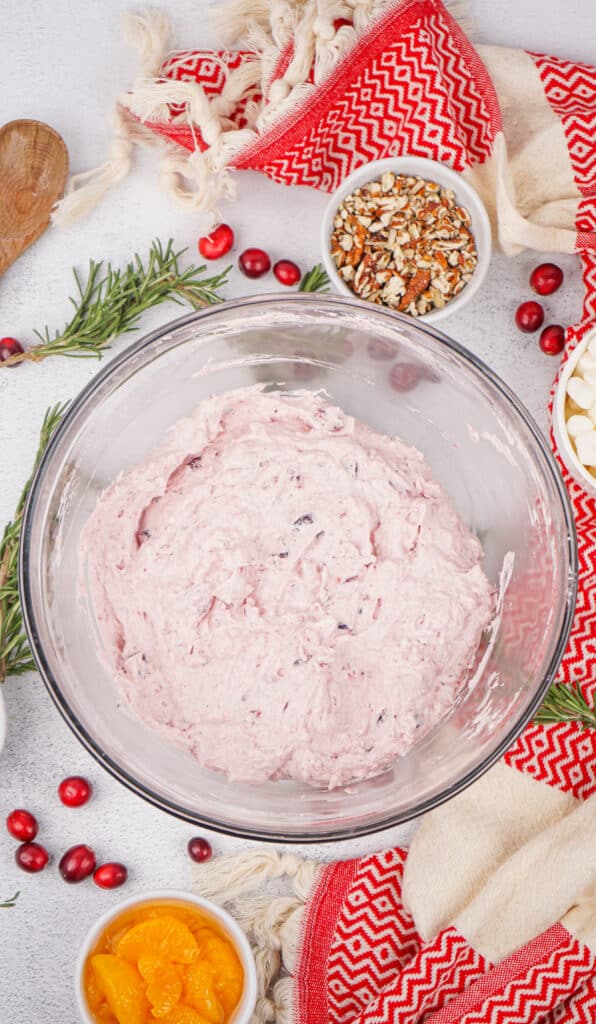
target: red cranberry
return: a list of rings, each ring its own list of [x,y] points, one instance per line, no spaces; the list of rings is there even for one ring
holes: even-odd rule
[[[82,881],[94,872],[96,868],[96,859],[93,850],[87,845],[80,844],[69,848],[63,855],[59,863],[59,871],[65,881],[71,883],[77,883]]]
[[[49,856],[45,848],[39,844],[34,842],[25,842],[18,847],[15,852],[15,860],[18,866],[23,870],[29,873],[36,873],[42,871],[46,866],[49,860]]]
[[[221,258],[231,250],[234,242],[234,233],[231,227],[224,223],[220,223],[210,234],[199,238],[198,245],[199,252],[205,259],[214,260]]]
[[[205,839],[201,837],[194,837],[189,840],[187,847],[189,855],[193,861],[199,863],[204,862],[210,859],[212,855],[212,848],[209,842]]]
[[[91,784],[84,778],[80,776],[73,776],[63,779],[58,788],[58,794],[60,799],[63,804],[69,807],[78,807],[88,802],[93,792]]]
[[[104,889],[113,889],[121,886],[126,882],[128,875],[127,869],[123,864],[115,862],[109,862],[98,867],[94,872],[93,879],[97,886]]]
[[[558,355],[563,351],[565,344],[565,330],[561,325],[551,324],[544,328],[540,335],[539,342],[539,346],[543,353],[550,355]]]
[[[398,391],[405,392],[413,389],[417,384],[421,378],[422,374],[420,368],[414,364],[406,363],[396,363],[392,368],[389,375],[389,382],[392,388]]]
[[[264,250],[257,248],[248,248],[242,252],[239,258],[239,266],[242,272],[249,278],[257,278],[262,276],[270,270],[271,266],[271,261],[269,256]]]
[[[297,264],[292,261],[286,259],[282,259],[275,263],[273,268],[273,272],[278,281],[283,285],[290,287],[296,284],[301,280],[302,274]]]
[[[23,347],[19,341],[12,337],[4,337],[0,339],[0,363],[6,361],[12,356],[23,353],[24,351]],[[13,364],[13,366],[20,365],[17,363]]]
[[[7,830],[13,837],[21,842],[27,843],[34,839],[38,832],[38,824],[36,818],[28,811],[21,809],[16,809],[7,816],[6,822]]]
[[[386,341],[380,338],[371,338],[367,344],[367,351],[370,357],[375,360],[388,360],[396,357],[397,350],[397,346]]]
[[[518,308],[515,315],[515,322],[520,331],[527,333],[532,333],[541,327],[544,320],[544,310],[541,304],[533,300],[522,303]]]
[[[534,292],[542,296],[549,295],[555,292],[561,285],[564,278],[564,274],[560,267],[553,263],[544,263],[535,268],[530,277],[530,285]]]

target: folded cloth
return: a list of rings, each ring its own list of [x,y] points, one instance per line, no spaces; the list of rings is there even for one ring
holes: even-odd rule
[[[255,952],[260,990],[254,1021],[305,1024],[507,1024],[554,1024],[563,1021],[593,1022],[596,1011],[596,795],[582,802],[499,764],[473,786],[424,819],[409,852],[394,848],[366,858],[323,866],[268,850],[221,857],[195,871],[196,886],[202,894],[225,902],[249,934]],[[253,898],[249,894],[281,876],[293,879],[295,896]]]
[[[199,209],[211,209],[219,197],[233,186],[228,169],[258,169],[277,181],[332,191],[353,169],[370,160],[405,153],[442,160],[470,178],[484,197],[503,247],[510,252],[522,247],[569,252],[596,248],[596,224],[586,195],[593,178],[594,89],[596,72],[590,67],[505,48],[485,47],[474,50],[458,24],[440,0],[260,0],[235,0],[219,9],[217,20],[222,36],[241,49],[216,51],[182,50],[162,59],[167,45],[167,27],[162,14],[132,15],[128,27],[142,54],[141,68],[131,91],[120,98],[121,145],[129,128],[135,141],[147,141],[154,132],[170,142],[165,152],[164,179],[180,200]],[[62,218],[77,208],[79,185],[90,185],[86,175],[74,180],[61,207]],[[130,163],[120,147],[113,162],[124,174]]]

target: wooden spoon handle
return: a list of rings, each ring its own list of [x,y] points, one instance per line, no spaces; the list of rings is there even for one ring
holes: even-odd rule
[[[63,194],[68,172],[68,153],[62,137],[46,124],[32,120],[17,120],[0,127],[0,275],[4,272],[24,250],[36,240],[48,227],[53,206]]]

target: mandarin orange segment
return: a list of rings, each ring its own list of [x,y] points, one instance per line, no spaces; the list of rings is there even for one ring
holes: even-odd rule
[[[239,957],[231,944],[213,933],[201,944],[201,953],[213,967],[215,972],[215,989],[217,996],[223,1007],[226,1015],[230,1014],[237,1004],[242,994],[243,986],[243,969]]]
[[[138,967],[141,975],[147,984],[146,995],[152,1007],[152,1013],[154,1017],[159,1018],[165,1017],[179,1003],[182,992],[182,980],[179,969],[172,963],[154,956],[144,955],[139,960]]]
[[[95,978],[97,988],[104,996],[112,1012],[120,1024],[146,1024],[149,1013],[149,1005],[146,998],[143,981],[135,967],[111,954],[95,954],[90,961]]]
[[[115,1017],[108,1004],[104,1000],[96,1012],[96,1016],[100,1022],[105,1022],[105,1024],[114,1024]]]
[[[165,915],[157,918],[145,920],[129,929],[116,944],[116,955],[132,963],[138,963],[139,959],[145,955],[154,955],[166,960],[187,964],[193,962],[198,953],[197,941],[185,924],[171,915]]]
[[[217,934],[213,929],[206,926],[204,922],[201,922],[192,929],[198,944],[199,950],[201,954],[206,944],[213,936]]]
[[[162,1018],[162,1024],[209,1024],[209,1022],[194,1009],[185,1005],[179,1005],[166,1018]]]
[[[88,1003],[91,1010],[95,1013],[100,1009],[105,1000],[103,992],[98,985],[97,977],[91,965],[88,962],[85,973],[85,990]]]
[[[166,916],[174,917],[186,924],[192,930],[197,921],[197,915],[194,910],[189,910],[182,906],[157,904],[157,905],[144,907],[143,914],[145,919],[154,919]],[[200,923],[204,924],[202,918]]]
[[[147,997],[152,1007],[153,1017],[160,1018],[167,1016],[174,1007],[178,1005],[182,992],[182,983],[173,968],[159,973],[156,977],[147,987]]]
[[[140,973],[145,982],[150,983],[153,979],[155,975],[163,966],[170,962],[154,954],[145,953],[139,958],[137,966]]]
[[[201,1014],[212,1024],[223,1024],[225,1016],[224,1009],[217,995],[215,988],[215,969],[210,963],[203,960],[199,960],[185,969],[184,1000]]]

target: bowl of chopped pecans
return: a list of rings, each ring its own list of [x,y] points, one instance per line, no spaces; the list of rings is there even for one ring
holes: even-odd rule
[[[325,268],[337,291],[434,323],[457,310],[472,298],[484,280],[490,262],[491,248],[490,222],[483,201],[462,176],[435,160],[413,157],[395,157],[368,163],[352,173],[330,199],[322,222],[322,255]]]

